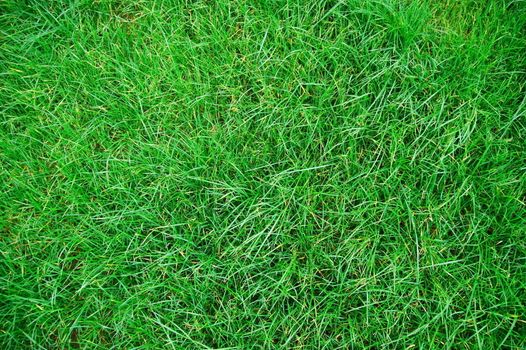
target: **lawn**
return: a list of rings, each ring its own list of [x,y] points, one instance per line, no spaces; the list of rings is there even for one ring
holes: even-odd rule
[[[526,2],[522,0],[199,0],[0,0],[0,349],[526,349]]]

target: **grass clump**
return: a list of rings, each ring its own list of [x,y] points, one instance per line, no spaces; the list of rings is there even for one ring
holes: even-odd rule
[[[0,341],[2,349],[243,349],[247,348],[364,349],[523,349],[526,345],[526,209],[526,76],[526,4],[522,1],[400,1],[390,0],[368,1],[168,1],[68,0],[26,1],[5,0],[0,3]]]

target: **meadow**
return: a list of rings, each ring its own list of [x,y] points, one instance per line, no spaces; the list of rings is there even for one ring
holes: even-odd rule
[[[526,349],[526,2],[522,0],[194,0],[0,0],[0,349]]]

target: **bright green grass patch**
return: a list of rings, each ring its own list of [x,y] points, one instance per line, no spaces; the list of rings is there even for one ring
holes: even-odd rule
[[[206,348],[405,349],[524,349],[526,343],[526,2],[518,0],[450,1],[341,0],[179,1],[55,0],[42,1],[0,0],[0,349],[202,349]]]

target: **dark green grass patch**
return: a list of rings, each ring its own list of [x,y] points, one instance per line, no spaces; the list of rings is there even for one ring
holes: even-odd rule
[[[526,2],[518,0],[454,1],[304,1],[297,0],[255,1],[63,0],[34,1],[0,0],[0,349],[287,349],[524,349],[526,337]]]

